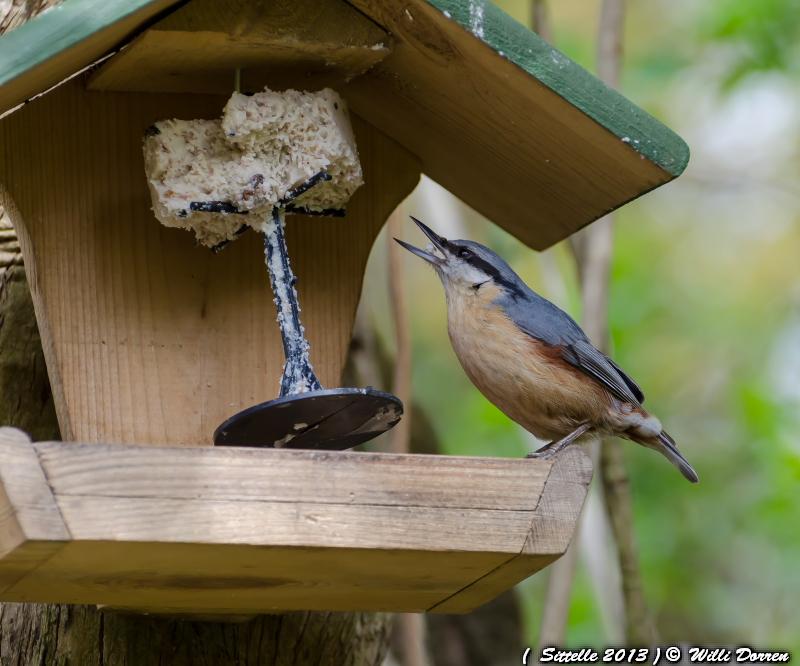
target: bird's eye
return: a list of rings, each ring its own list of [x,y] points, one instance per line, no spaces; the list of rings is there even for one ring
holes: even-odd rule
[[[473,254],[470,250],[461,248],[458,253],[458,256],[463,259],[467,259],[472,258]]]

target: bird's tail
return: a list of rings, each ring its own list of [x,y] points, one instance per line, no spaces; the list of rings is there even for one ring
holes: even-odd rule
[[[680,452],[671,436],[665,431],[662,430],[658,436],[647,438],[637,438],[634,440],[641,444],[657,451],[666,457],[673,465],[677,467],[685,478],[693,483],[697,483],[699,478],[696,472],[686,459]]]

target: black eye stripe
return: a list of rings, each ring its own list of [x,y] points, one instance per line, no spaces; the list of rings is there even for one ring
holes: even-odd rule
[[[465,259],[470,265],[493,277],[499,276],[499,272],[490,263],[475,255],[473,255]]]
[[[504,277],[497,268],[487,261],[471,252],[471,256],[464,259],[467,263],[489,276],[498,285],[502,286],[515,295],[522,295],[518,285]]]

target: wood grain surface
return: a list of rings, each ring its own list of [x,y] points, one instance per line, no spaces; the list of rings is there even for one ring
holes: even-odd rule
[[[259,91],[267,85],[275,89],[295,88],[316,90],[322,87],[338,85],[364,72],[389,53],[391,37],[368,18],[341,0],[275,0],[271,1],[233,0],[194,0],[155,24],[102,66],[90,81],[90,88],[100,90],[128,90],[230,94],[235,68],[241,68],[241,87],[243,91]]]
[[[79,77],[0,122],[0,181],[6,190],[2,201],[20,237],[63,439],[185,445],[209,443],[215,427],[238,410],[277,396],[283,356],[260,238],[250,231],[218,255],[195,245],[190,233],[161,226],[154,218],[144,176],[141,142],[145,128],[160,118],[218,117],[226,98],[216,96],[87,92]],[[418,162],[407,151],[356,117],[354,127],[366,181],[352,199],[345,219],[288,217],[287,241],[296,275],[303,318],[316,370],[324,385],[337,386],[344,363],[366,262],[375,237],[394,207],[413,189],[419,178]]]
[[[668,181],[683,170],[689,151],[679,137],[495,7],[491,2],[480,0],[411,0],[401,3],[390,0],[352,0],[352,4],[375,20],[394,37],[392,53],[361,77],[354,78],[342,91],[357,112],[419,157],[425,173],[479,212],[535,249],[544,249],[615,208]]]
[[[112,89],[199,92],[228,92],[235,66],[244,66],[244,86],[257,88],[264,84],[314,87],[334,81],[362,117],[419,158],[424,172],[479,212],[537,250],[549,246],[610,211],[680,175],[688,162],[689,148],[675,133],[486,0],[360,0],[244,1],[194,0],[182,7],[167,1],[71,0],[56,12],[48,14],[0,39],[0,110],[31,96],[103,55],[128,45],[102,67],[93,85]],[[146,29],[159,11],[171,11],[162,23]]]

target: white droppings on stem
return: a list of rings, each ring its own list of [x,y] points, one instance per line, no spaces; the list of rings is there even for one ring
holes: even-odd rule
[[[294,278],[288,255],[282,255],[279,249],[279,233],[278,224],[285,226],[283,213],[281,212],[277,222],[273,215],[259,223],[258,228],[262,230],[266,238],[265,249],[265,262],[269,271],[277,313],[277,319],[287,352],[287,357],[284,365],[282,385],[288,385],[288,394],[304,393],[318,388],[311,383],[308,371],[314,372],[309,359],[309,344],[305,337],[303,326],[293,312],[292,304],[295,304],[298,315],[300,311],[296,290],[294,286]]]

